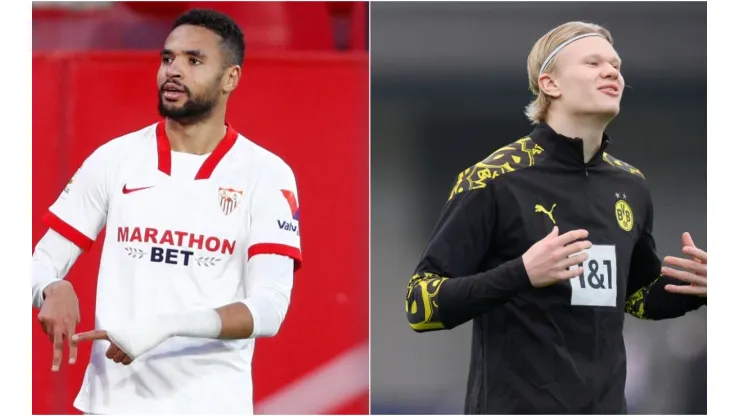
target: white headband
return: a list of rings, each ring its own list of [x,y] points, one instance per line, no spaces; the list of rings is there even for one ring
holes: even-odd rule
[[[561,50],[566,46],[575,41],[587,37],[596,36],[604,38],[601,34],[595,33],[589,33],[574,37],[566,41],[561,44],[551,52],[545,60],[540,70],[539,75],[540,76],[542,75],[545,69],[550,62],[560,50]]]

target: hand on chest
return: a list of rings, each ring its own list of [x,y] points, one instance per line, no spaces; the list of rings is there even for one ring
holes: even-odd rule
[[[520,255],[546,236],[557,226],[560,234],[581,229],[588,231],[588,240],[594,245],[586,251],[588,258],[585,262],[574,267],[583,266],[583,273],[572,280],[559,283],[541,295],[561,294],[551,298],[556,301],[558,297],[573,306],[598,306],[615,307],[624,295],[633,250],[645,222],[645,213],[635,208],[644,206],[639,200],[639,194],[623,187],[608,184],[580,186],[549,186],[546,181],[525,186],[513,187],[508,190],[508,198],[499,200],[498,221],[503,231],[497,240],[497,245],[509,251],[509,257]]]

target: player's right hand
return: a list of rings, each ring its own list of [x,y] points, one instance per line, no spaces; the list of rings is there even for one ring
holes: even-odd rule
[[[44,290],[45,299],[38,315],[38,319],[44,331],[50,338],[53,344],[53,356],[52,371],[59,371],[62,360],[65,338],[69,345],[69,364],[75,364],[77,357],[77,343],[72,340],[76,327],[80,320],[79,303],[75,291],[68,281],[62,280],[47,286]]]
[[[575,254],[592,247],[592,243],[588,241],[578,241],[586,238],[589,233],[585,230],[574,230],[559,236],[557,225],[546,237],[534,244],[530,248],[523,256],[524,265],[533,287],[539,288],[544,287],[579,276],[583,271],[583,267],[571,267],[586,261],[589,256],[585,253]]]

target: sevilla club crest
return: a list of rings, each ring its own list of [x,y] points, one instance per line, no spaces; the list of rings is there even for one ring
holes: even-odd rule
[[[234,211],[237,207],[242,198],[243,191],[230,188],[219,187],[219,200],[220,206],[225,215],[228,215]]]

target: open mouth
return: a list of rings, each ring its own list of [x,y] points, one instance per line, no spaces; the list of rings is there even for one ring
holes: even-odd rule
[[[186,96],[185,89],[172,83],[169,83],[164,85],[162,89],[162,95],[165,100],[170,101],[177,101]]]

